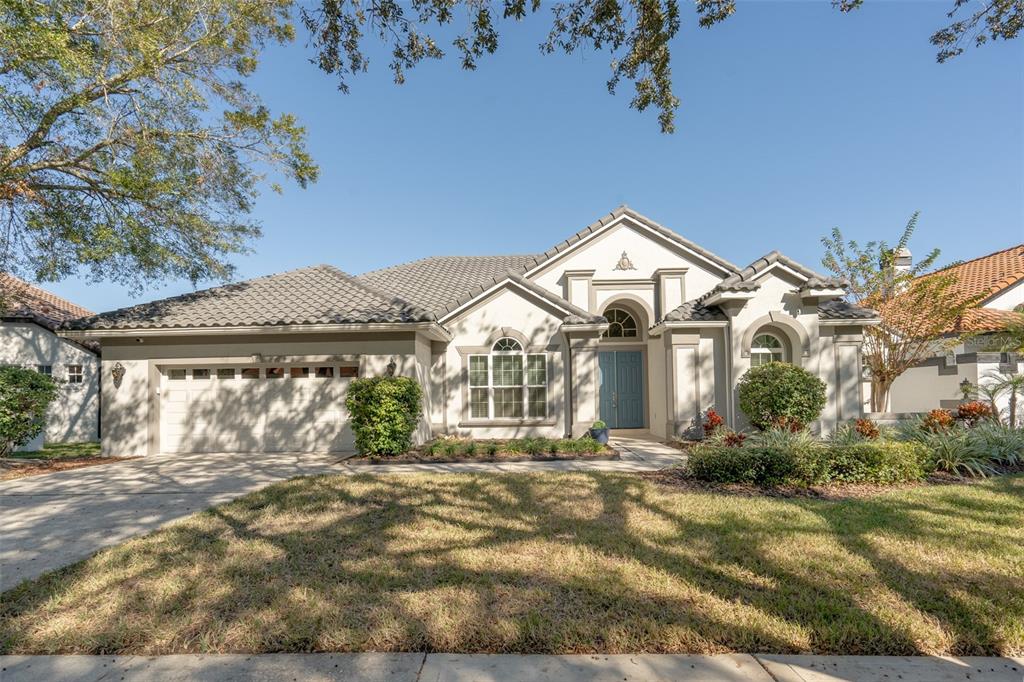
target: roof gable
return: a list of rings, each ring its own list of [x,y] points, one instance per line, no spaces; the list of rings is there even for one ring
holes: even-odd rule
[[[52,331],[63,322],[94,314],[89,310],[9,274],[0,273],[0,298],[5,309],[1,312],[4,318],[28,319]]]
[[[276,326],[306,324],[348,324],[422,322],[436,320],[433,314],[350,276],[333,266],[319,265],[155,301],[73,321],[65,325],[65,329],[78,330],[205,328]]]

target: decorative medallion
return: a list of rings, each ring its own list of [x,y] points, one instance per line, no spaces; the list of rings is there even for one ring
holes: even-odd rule
[[[613,270],[635,270],[637,269],[633,264],[629,258],[627,252],[623,251],[621,256]]]
[[[123,365],[119,361],[112,367],[111,372],[113,379],[115,388],[119,388],[126,371]]]

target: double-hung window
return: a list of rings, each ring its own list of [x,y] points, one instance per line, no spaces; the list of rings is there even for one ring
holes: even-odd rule
[[[547,414],[547,367],[545,354],[527,354],[520,343],[514,339],[506,337],[500,339],[493,345],[488,355],[469,355],[469,411],[471,419],[502,419],[545,418]]]

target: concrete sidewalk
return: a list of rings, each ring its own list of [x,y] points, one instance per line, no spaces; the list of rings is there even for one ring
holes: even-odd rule
[[[297,680],[313,682],[332,680],[365,680],[387,682],[483,682],[503,680],[528,680],[532,682],[839,682],[948,682],[963,681],[1020,682],[1024,676],[1024,659],[969,657],[960,658],[840,656],[786,656],[733,654],[713,656],[679,655],[579,655],[569,656],[394,653],[362,653],[356,654],[183,655],[161,656],[0,656],[0,678],[3,682],[123,680],[127,682],[147,680],[203,682],[228,682],[246,680]]]

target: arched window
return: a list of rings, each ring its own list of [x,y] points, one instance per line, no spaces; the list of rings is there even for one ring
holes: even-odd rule
[[[751,346],[750,357],[751,368],[766,364],[773,361],[782,362],[786,361],[785,347],[783,343],[779,338],[772,334],[759,334],[754,338]]]
[[[638,329],[637,324],[633,316],[625,310],[618,308],[610,308],[604,312],[604,316],[609,322],[609,329],[602,335],[606,338],[634,338],[638,336]]]
[[[469,355],[470,419],[500,419],[545,418],[547,413],[547,355],[526,353],[521,343],[511,337],[503,337],[494,343],[488,355]]]

